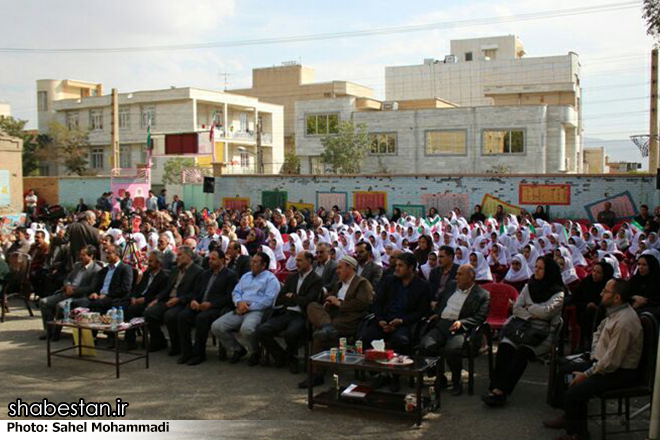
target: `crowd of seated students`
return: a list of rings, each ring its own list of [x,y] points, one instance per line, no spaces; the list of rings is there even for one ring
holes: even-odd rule
[[[236,364],[246,357],[248,366],[263,364],[262,349],[274,359],[274,365],[298,374],[301,363],[299,348],[309,339],[313,354],[334,346],[341,337],[369,343],[380,338],[399,353],[442,356],[449,367],[452,382],[442,381],[457,396],[461,394],[462,349],[467,335],[486,321],[490,306],[489,285],[509,284],[519,295],[510,305],[512,316],[502,330],[497,357],[488,393],[482,397],[489,406],[506,405],[529,361],[547,354],[561,318],[570,307],[575,311],[572,325],[581,337],[577,349],[589,349],[610,317],[609,308],[630,303],[630,311],[660,316],[660,241],[657,235],[658,215],[651,217],[646,206],[635,220],[612,224],[608,206],[599,217],[608,223],[549,222],[544,211],[516,216],[499,208],[495,216],[486,218],[478,206],[468,222],[457,210],[442,218],[434,208],[422,219],[399,212],[391,219],[383,213],[321,209],[317,212],[272,209],[186,209],[178,197],[168,207],[143,211],[128,205],[112,214],[103,210],[87,211],[48,227],[37,224],[0,237],[3,256],[22,251],[33,256],[31,269],[44,323],[60,317],[65,303],[103,313],[112,307],[123,307],[126,319],[145,318],[151,340],[150,351],[166,350],[180,364],[193,366],[205,361],[209,333],[220,341],[221,359]],[[513,323],[522,321],[543,338],[521,341],[512,336]],[[130,351],[136,347],[136,332],[128,331],[123,341],[108,341]],[[324,371],[314,371],[312,386],[324,382]],[[605,298],[611,289],[618,297],[613,307]],[[398,377],[390,376],[390,387],[399,389]],[[583,436],[582,427],[574,429],[568,434]],[[55,340],[61,335],[44,333]],[[158,197],[151,205],[162,206]],[[418,327],[425,331],[416,337]]]

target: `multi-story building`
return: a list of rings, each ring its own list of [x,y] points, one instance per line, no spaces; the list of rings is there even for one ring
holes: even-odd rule
[[[280,66],[252,69],[252,87],[248,89],[237,89],[230,92],[256,97],[263,101],[282,105],[284,110],[284,139],[286,152],[295,151],[295,137],[296,133],[295,112],[295,102],[301,100],[322,99],[351,96],[369,98],[373,97],[373,89],[355,83],[344,81],[314,82],[314,69],[294,62],[287,62]]]
[[[50,122],[56,121],[72,129],[88,130],[90,143],[89,166],[99,174],[108,174],[117,169],[133,169],[146,162],[147,131],[149,127],[154,143],[154,168],[151,176],[157,183],[160,179],[164,162],[173,157],[195,157],[197,167],[211,167],[212,162],[224,164],[224,173],[278,173],[284,161],[282,118],[282,106],[262,102],[258,99],[229,93],[186,87],[118,94],[119,163],[113,163],[112,136],[112,96],[99,93],[75,98],[69,97],[61,99],[48,93],[62,81],[40,80],[38,84],[40,134],[48,133]],[[53,164],[50,174],[61,174],[63,167]],[[214,145],[211,145],[210,128],[215,122]],[[259,152],[261,152],[261,170],[258,164]],[[95,89],[102,91],[101,84]]]
[[[337,132],[339,121],[351,120],[356,124],[365,124],[371,140],[370,149],[362,164],[362,172],[369,173],[400,174],[467,173],[505,172],[514,173],[552,173],[577,172],[575,142],[571,133],[562,131],[563,126],[576,127],[578,114],[573,107],[540,105],[510,106],[459,107],[450,102],[438,99],[399,101],[395,103],[349,97],[322,100],[300,101],[296,103],[296,143],[303,173],[322,173],[327,170],[321,159],[323,137]],[[573,168],[566,168],[568,162]]]
[[[623,174],[634,173],[638,172],[642,167],[642,163],[632,162],[609,162],[609,160],[607,164],[608,166],[610,174]]]
[[[608,166],[607,160],[608,156],[606,155],[604,147],[596,147],[592,148],[585,148],[583,151],[583,172],[586,174],[606,174],[610,172]]]

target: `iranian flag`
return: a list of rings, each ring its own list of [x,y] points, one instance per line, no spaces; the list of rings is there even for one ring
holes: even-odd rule
[[[644,231],[644,228],[640,223],[635,220],[634,219],[631,223],[632,229],[633,227],[636,231],[634,232],[640,232]]]
[[[216,110],[213,114],[212,119],[210,130],[209,138],[211,145],[212,148],[214,148],[215,128],[216,123],[215,123],[217,111]]]
[[[149,115],[147,129],[147,139],[146,143],[148,151],[153,149],[153,142],[151,132],[151,115]]]

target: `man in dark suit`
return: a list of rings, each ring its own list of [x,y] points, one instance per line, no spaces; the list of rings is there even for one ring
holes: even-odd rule
[[[239,279],[246,273],[250,270],[250,257],[247,255],[241,255],[241,244],[237,241],[231,241],[227,248],[227,256],[229,259],[228,267],[237,274]]]
[[[133,279],[133,271],[131,267],[121,262],[118,249],[115,245],[107,244],[105,252],[107,265],[96,274],[92,291],[88,296],[73,300],[71,308],[86,307],[95,312],[104,313],[112,307],[121,305],[121,300],[127,297],[131,291]]]
[[[321,279],[313,269],[313,253],[304,250],[296,255],[296,262],[297,272],[290,275],[281,289],[276,300],[276,308],[270,318],[257,328],[256,334],[259,341],[275,359],[275,366],[279,368],[288,364],[291,372],[297,374],[299,369],[297,354],[301,338],[305,335],[306,313],[307,306],[313,301],[320,301],[323,287]],[[281,333],[286,343],[285,351],[274,338]]]
[[[331,291],[338,279],[336,271],[337,263],[330,258],[330,244],[323,242],[316,245],[316,260],[313,266],[314,272],[321,277],[324,289],[327,291]]]
[[[366,316],[373,297],[373,289],[371,284],[364,278],[356,274],[358,263],[353,257],[343,256],[339,261],[337,269],[339,281],[325,297],[322,304],[317,302],[310,303],[307,308],[307,317],[315,330],[313,334],[313,353],[317,353],[336,345],[338,338],[354,336],[362,319]],[[324,383],[323,372],[314,373],[313,387]],[[308,382],[305,380],[297,385],[301,388],[308,388]]]
[[[468,264],[459,267],[456,281],[449,284],[439,301],[431,319],[433,327],[422,339],[419,346],[419,354],[423,356],[435,356],[443,354],[452,373],[453,388],[451,393],[454,397],[462,394],[461,374],[462,370],[462,348],[467,334],[472,330],[485,322],[489,313],[490,303],[490,296],[488,292],[475,283],[475,272],[472,266]],[[443,385],[447,384],[445,378]]]
[[[454,262],[454,248],[447,246],[441,246],[438,252],[438,266],[431,270],[429,280],[431,287],[431,300],[436,303],[449,283],[455,280],[459,265]]]
[[[203,270],[200,266],[193,263],[194,253],[190,246],[180,246],[177,250],[177,267],[171,271],[165,288],[158,294],[157,301],[146,309],[144,313],[151,339],[149,350],[153,352],[158,351],[167,347],[167,341],[161,329],[161,324],[165,324],[168,330],[171,345],[169,355],[176,356],[180,354],[180,348],[178,332],[178,316],[186,307],[190,301],[197,286],[199,276]]]
[[[91,293],[95,286],[95,276],[103,267],[99,262],[95,261],[94,256],[98,251],[91,245],[84,248],[80,251],[80,260],[73,266],[73,270],[68,274],[64,280],[63,287],[52,295],[40,299],[39,304],[41,311],[44,329],[47,332],[52,331],[51,340],[58,340],[60,335],[61,327],[48,328],[47,322],[53,320],[61,309],[64,307],[64,301],[85,297]],[[43,334],[39,339],[46,339],[48,334]]]
[[[177,360],[178,364],[197,365],[206,360],[206,343],[212,323],[223,314],[233,308],[232,293],[235,286],[238,282],[237,274],[226,267],[225,254],[221,249],[217,248],[208,253],[208,264],[209,268],[200,275],[200,280],[192,298],[187,308],[178,315],[179,337],[181,342],[182,356]],[[192,328],[195,328],[195,338],[194,347],[191,337]]]
[[[148,306],[157,301],[157,295],[165,288],[168,281],[168,271],[163,268],[163,253],[157,250],[151,252],[148,257],[148,267],[139,282],[125,301],[124,313],[124,317],[127,322],[136,317],[142,316]],[[127,330],[124,339],[126,350],[134,350],[136,346],[135,330]]]
[[[385,279],[380,283],[376,295],[374,311],[376,317],[364,328],[359,336],[365,347],[370,347],[372,340],[385,339],[389,346],[398,353],[405,353],[409,350],[412,337],[412,326],[419,322],[428,315],[430,308],[430,288],[428,283],[416,275],[417,261],[412,253],[404,253],[395,260],[396,264],[395,275]]]
[[[91,245],[100,251],[100,237],[98,229],[94,227],[96,220],[96,216],[93,211],[85,211],[83,218],[69,226],[67,231],[70,245],[70,253],[72,260],[71,265],[78,261],[81,249],[86,246]],[[96,254],[94,258],[99,258],[100,254]]]
[[[368,242],[360,242],[356,247],[356,258],[358,265],[356,273],[363,278],[370,282],[371,286],[375,289],[382,277],[383,271],[382,266],[376,264],[373,260],[373,253],[371,244]]]

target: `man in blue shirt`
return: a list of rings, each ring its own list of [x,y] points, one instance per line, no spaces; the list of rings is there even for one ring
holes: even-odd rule
[[[239,330],[240,335],[247,343],[251,354],[248,361],[249,367],[259,364],[260,357],[257,338],[255,332],[257,327],[261,324],[264,313],[273,306],[280,289],[280,284],[274,274],[267,270],[271,259],[263,252],[257,252],[251,260],[251,271],[243,275],[233,291],[232,296],[235,310],[227,313],[216,320],[212,325],[211,331],[217,337],[226,350],[234,351],[229,363],[237,363],[249,352],[236,339],[232,332]]]

